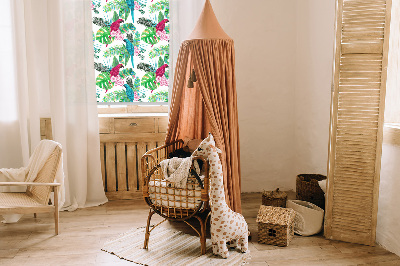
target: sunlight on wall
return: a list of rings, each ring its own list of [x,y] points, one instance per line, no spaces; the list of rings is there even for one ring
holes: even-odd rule
[[[10,1],[0,1],[0,31],[2,38],[0,46],[0,79],[2,82],[0,86],[0,121],[14,121],[18,119],[17,110],[17,103],[16,105],[17,98],[15,74],[14,39],[12,28],[11,8]]]

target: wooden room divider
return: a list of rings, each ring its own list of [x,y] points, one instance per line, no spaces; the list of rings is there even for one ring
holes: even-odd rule
[[[387,61],[391,6],[391,0],[337,0],[335,30],[336,34],[334,70],[332,93],[330,136],[328,168],[328,183],[325,225],[325,236],[330,239],[338,240],[369,245],[374,245],[376,232],[382,135],[387,69]]]

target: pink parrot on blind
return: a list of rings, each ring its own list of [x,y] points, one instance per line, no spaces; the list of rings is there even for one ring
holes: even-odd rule
[[[118,64],[110,70],[110,79],[109,83],[113,82],[118,85],[121,86],[123,86],[123,80],[119,75],[119,69],[125,67],[121,64]],[[109,89],[106,89],[106,93],[108,90]]]
[[[155,81],[154,82],[155,84],[160,83],[161,86],[167,85],[168,87],[168,81],[165,76],[164,78],[165,70],[168,66],[168,64],[165,64],[163,65],[157,69],[155,73],[156,77]]]
[[[163,65],[157,69],[155,73],[156,75],[156,77],[161,77],[165,74],[165,70],[168,66],[168,64],[165,64]]]
[[[111,33],[113,31],[118,31],[120,26],[120,22],[121,23],[125,21],[123,19],[119,19],[117,20],[110,25],[110,29]]]
[[[163,19],[163,20],[159,22],[156,26],[156,32],[160,32],[164,31],[165,27],[165,24],[170,21],[167,19]]]
[[[112,77],[114,77],[119,75],[119,71],[121,67],[122,68],[125,67],[121,64],[116,65],[114,68],[113,67],[110,71],[111,78]]]

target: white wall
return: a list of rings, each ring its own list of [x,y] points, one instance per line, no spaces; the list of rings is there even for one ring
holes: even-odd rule
[[[327,158],[330,94],[333,51],[335,1],[305,0],[301,1],[289,0],[276,1],[272,0],[243,1],[235,0],[212,1],[213,8],[222,26],[235,42],[236,54],[236,69],[241,150],[242,191],[247,192],[269,190],[278,187],[282,189],[294,189],[296,173],[319,173],[326,174]]]
[[[294,79],[296,30],[296,5],[294,0],[277,1],[271,0],[243,1],[220,0],[211,2],[222,27],[235,42],[236,56],[236,68],[241,154],[242,184],[242,191],[258,191],[278,186],[287,188],[291,187],[291,178],[294,174],[293,165],[294,130],[293,126],[294,112]]]
[[[378,207],[377,236],[377,242],[390,251],[395,253],[400,256],[400,214],[399,209],[400,195],[399,191],[400,187],[400,146],[396,146],[391,144],[384,144],[382,148],[382,166],[381,170]]]
[[[334,36],[335,8],[335,0],[322,1],[318,0],[305,0],[301,1],[297,1],[297,31],[296,54],[295,108],[295,173],[314,173],[327,174],[328,147],[329,137],[330,109],[332,74],[332,69],[334,53]]]
[[[385,143],[382,147],[382,156],[378,208],[377,235],[377,242],[390,251],[395,253],[400,256],[400,216],[398,204],[400,201],[400,195],[399,191],[400,187],[400,147],[390,143]],[[400,81],[398,74],[400,67],[400,36],[398,31],[400,23],[400,1],[393,1],[392,6],[392,17],[390,33],[387,90],[385,106],[385,122],[400,123],[400,109],[398,104],[400,97],[400,93],[399,89]],[[400,130],[391,128],[397,135]],[[389,137],[383,139],[392,139]]]
[[[235,40],[236,54],[236,68],[241,148],[242,190],[246,192],[269,190],[278,187],[285,189],[295,189],[295,175],[301,173],[320,173],[326,175],[328,151],[332,70],[334,47],[335,0],[322,1],[318,0],[284,1],[263,0],[247,2],[235,0],[219,0],[212,3],[217,16],[224,29]],[[400,146],[383,145],[382,166],[378,215],[377,242],[390,251],[400,255],[400,215],[398,211],[400,180]]]

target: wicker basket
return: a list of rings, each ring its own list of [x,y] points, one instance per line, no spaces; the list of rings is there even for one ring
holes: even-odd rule
[[[279,191],[279,188],[278,188],[274,191],[264,191],[264,193],[262,195],[262,205],[280,207],[284,208],[286,207],[287,195],[285,192]]]
[[[325,198],[323,190],[322,190],[317,182],[326,179],[326,176],[318,174],[301,174],[297,175],[296,182],[296,199],[299,200],[310,202],[314,204],[323,209],[325,209]]]
[[[296,214],[294,210],[290,209],[282,208],[278,207],[268,206],[261,205],[258,214],[257,218],[258,228],[258,242],[260,243],[273,245],[285,247],[288,246],[293,237],[294,233],[294,221]]]

